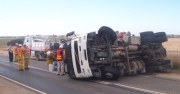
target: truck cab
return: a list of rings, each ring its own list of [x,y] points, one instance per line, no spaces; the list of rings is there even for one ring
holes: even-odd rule
[[[69,41],[64,44],[66,55],[65,63],[67,64],[67,69],[70,77],[73,78],[86,78],[91,77],[93,76],[90,68],[89,65],[87,54],[86,43],[87,39],[87,35],[82,35],[80,36],[74,37]]]

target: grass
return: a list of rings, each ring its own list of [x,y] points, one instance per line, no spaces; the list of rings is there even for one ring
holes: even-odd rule
[[[168,55],[167,58],[171,60],[172,60],[173,65],[173,69],[178,70],[180,70],[180,56],[176,55]]]
[[[8,42],[12,40],[13,40],[18,38],[0,38],[0,45],[7,45]]]
[[[18,38],[0,38],[0,50],[7,50],[7,43],[12,40],[16,39]]]

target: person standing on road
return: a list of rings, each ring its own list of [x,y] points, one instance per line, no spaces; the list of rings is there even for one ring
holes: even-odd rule
[[[23,53],[21,48],[22,46],[22,44],[19,44],[17,50],[17,57],[18,63],[19,71],[23,71]]]
[[[47,54],[47,64],[50,65],[48,64],[53,64],[54,54],[55,53],[51,50],[49,48],[46,54]]]
[[[49,51],[49,48],[47,47],[44,49],[46,61],[47,63],[47,67],[48,65],[49,60],[48,62],[47,52]]]
[[[30,51],[28,47],[27,48],[26,44],[23,44],[22,50],[24,58],[24,68],[25,70],[30,68],[27,66],[29,65]]]
[[[15,54],[14,60],[15,58],[14,62],[17,62],[17,53],[18,43],[16,43],[14,47],[14,56]]]
[[[57,58],[56,58],[58,62],[58,66],[57,75],[64,75],[65,74],[64,70],[65,70],[64,66],[63,57],[63,45],[61,45],[57,51]]]
[[[12,44],[10,44],[7,49],[8,49],[9,57],[9,61],[12,62],[13,62],[13,49]]]

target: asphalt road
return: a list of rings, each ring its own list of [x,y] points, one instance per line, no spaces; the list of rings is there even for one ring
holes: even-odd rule
[[[133,76],[127,76],[123,77],[116,81],[106,81],[102,79],[78,79],[80,80],[70,79],[66,74],[65,76],[61,76],[57,75],[53,72],[48,72],[47,70],[47,66],[45,61],[42,61],[30,60],[30,64],[31,68],[30,70],[22,71],[18,71],[18,69],[17,62],[9,62],[7,57],[5,56],[1,56],[0,54],[0,75],[4,76],[8,78],[12,79],[25,85],[31,87],[44,93],[51,94],[156,94],[154,93],[161,94],[179,94],[180,90],[180,81],[178,80],[174,80],[156,77],[152,74],[148,74]]]

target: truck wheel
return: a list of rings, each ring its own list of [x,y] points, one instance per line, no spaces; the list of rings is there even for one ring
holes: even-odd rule
[[[140,35],[142,37],[153,36],[154,35],[153,31],[144,31],[146,32],[141,32]]]
[[[171,60],[161,60],[160,63],[161,61],[161,65],[166,65],[171,63]]]
[[[166,36],[166,33],[164,32],[156,32],[158,33],[154,33],[154,37],[156,38],[157,37],[162,37]]]
[[[102,76],[106,79],[111,80],[115,80],[119,79],[120,75],[119,71],[116,69],[112,67],[108,66],[107,66],[103,68],[102,71]]]
[[[167,36],[163,36],[165,37],[159,37],[159,41],[162,42],[160,43],[168,41]]]
[[[117,39],[117,36],[115,32],[113,32],[115,31],[110,28],[106,26],[102,26],[98,31],[98,34],[101,38],[104,34],[105,35],[109,36],[110,39],[113,44]]]
[[[153,37],[152,36],[148,36],[146,37],[141,37],[141,41],[143,44],[146,43],[152,43],[153,41]]]
[[[142,70],[143,68],[143,66],[141,62],[136,60],[135,61],[138,67],[138,72]]]
[[[166,36],[160,36],[162,37],[157,37],[153,39],[154,41],[154,43],[159,43],[166,42],[168,40]]]
[[[145,64],[146,67],[156,66],[160,65],[160,62],[158,61],[149,61],[145,62]]]
[[[40,54],[38,53],[36,53],[36,60],[39,61],[40,61]]]

